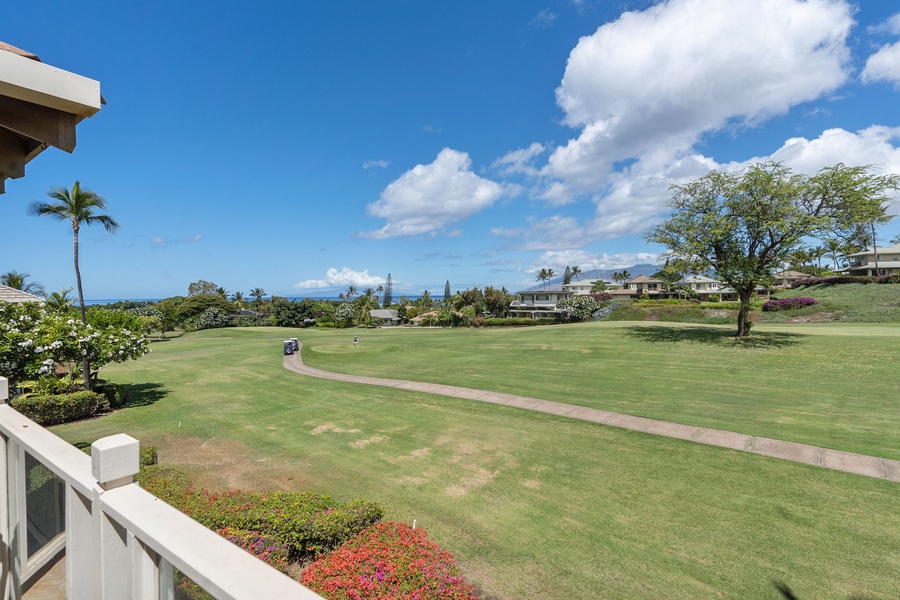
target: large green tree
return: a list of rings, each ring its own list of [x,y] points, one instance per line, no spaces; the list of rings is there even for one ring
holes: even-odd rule
[[[770,281],[772,271],[789,259],[805,238],[849,228],[852,223],[867,222],[881,212],[889,190],[897,189],[900,177],[871,175],[866,168],[852,168],[839,165],[821,171],[813,177],[796,174],[780,163],[760,163],[749,166],[741,174],[713,171],[684,185],[672,186],[673,195],[669,205],[674,209],[670,219],[645,233],[646,240],[668,247],[667,256],[685,262],[696,272],[712,271],[737,292],[740,301],[737,336],[747,336],[750,330],[749,307],[755,288]]]
[[[79,233],[82,226],[100,224],[109,232],[114,232],[120,225],[109,215],[97,213],[107,208],[105,199],[97,193],[82,188],[79,181],[75,181],[71,189],[60,187],[51,190],[47,195],[56,202],[34,201],[29,208],[29,214],[33,216],[46,216],[70,223],[73,233],[73,254],[80,313],[82,322],[87,323],[79,261]],[[89,358],[86,354],[82,362],[83,383],[86,389],[90,389],[91,383]]]

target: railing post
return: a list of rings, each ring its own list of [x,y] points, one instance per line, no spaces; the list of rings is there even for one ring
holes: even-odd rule
[[[7,441],[4,436],[0,436],[0,600],[8,600],[10,596],[10,583],[9,579],[11,566],[9,548],[10,538],[8,478],[7,473]],[[0,376],[0,402],[8,402],[8,379]]]
[[[99,552],[99,571],[100,598],[105,599],[129,598],[132,594],[133,574],[128,532],[100,509],[100,496],[105,491],[133,483],[133,476],[139,471],[139,441],[125,434],[118,434],[95,441],[91,446],[92,473],[98,484],[93,495],[93,518],[95,538],[95,547]]]

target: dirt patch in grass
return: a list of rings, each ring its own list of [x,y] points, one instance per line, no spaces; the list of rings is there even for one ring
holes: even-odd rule
[[[382,436],[375,436],[368,439],[358,440],[351,443],[350,446],[358,449],[366,447],[370,444],[383,442],[389,438]]]
[[[337,433],[359,433],[362,431],[358,429],[343,429],[338,427],[332,423],[327,423],[317,427],[310,432],[314,435],[320,435],[328,432]]]
[[[239,442],[217,438],[169,438],[159,444],[159,463],[185,472],[195,486],[215,491],[241,489],[256,491],[302,491],[312,489],[314,483],[304,471],[301,464],[270,458],[261,458],[249,447]]]

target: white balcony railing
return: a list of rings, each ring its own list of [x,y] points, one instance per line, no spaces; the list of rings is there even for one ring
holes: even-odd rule
[[[138,469],[139,449],[137,440],[121,433],[94,442],[90,457],[5,404],[0,404],[0,595],[0,600],[19,600],[23,590],[49,561],[64,550],[66,563],[66,596],[69,600],[124,599],[144,600],[174,599],[175,568],[219,600],[246,600],[262,598],[313,600],[321,597],[146,491],[132,481]],[[0,377],[0,401],[6,400],[6,380]],[[36,480],[40,483],[41,495],[35,497]],[[52,477],[46,470],[60,479],[46,483]]]

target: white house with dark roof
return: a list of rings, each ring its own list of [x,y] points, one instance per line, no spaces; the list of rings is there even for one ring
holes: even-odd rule
[[[900,274],[900,243],[884,247],[877,247],[848,255],[849,264],[844,271],[849,275],[861,275],[876,276]]]

